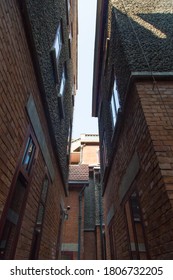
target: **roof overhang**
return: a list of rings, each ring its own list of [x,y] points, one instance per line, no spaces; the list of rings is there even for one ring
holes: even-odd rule
[[[92,116],[94,117],[98,117],[99,93],[99,84],[101,72],[102,60],[102,54],[103,50],[102,45],[104,33],[104,27],[105,19],[103,15],[104,15],[105,9],[107,9],[108,1],[104,0],[97,0],[97,7],[96,22],[95,41],[94,59],[93,74],[93,85],[92,104]]]

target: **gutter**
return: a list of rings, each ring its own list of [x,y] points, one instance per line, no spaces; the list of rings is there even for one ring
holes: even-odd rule
[[[78,224],[78,260],[80,260],[81,244],[81,233],[82,217],[82,198],[84,191],[87,186],[87,184],[85,184],[81,191],[80,191],[78,199],[79,199],[79,209]]]

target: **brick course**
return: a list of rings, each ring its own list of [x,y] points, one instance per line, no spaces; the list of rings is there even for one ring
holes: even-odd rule
[[[60,174],[60,170],[58,166],[52,146],[47,122],[44,109],[42,103],[28,46],[24,30],[23,23],[17,1],[1,1],[0,6],[0,36],[1,40],[0,49],[0,59],[1,63],[0,70],[0,138],[0,214],[1,216],[9,193],[12,180],[14,176],[16,168],[19,162],[18,158],[21,152],[21,148],[24,143],[28,127],[30,124],[25,107],[30,94],[32,93],[41,123],[48,148],[55,171],[55,180],[50,184],[48,193],[47,202],[45,210],[45,217],[42,235],[39,258],[42,259],[52,259],[56,258],[56,247],[58,235],[60,214],[60,205],[65,199],[62,180]],[[34,167],[34,171],[26,204],[15,255],[15,259],[28,259],[30,252],[32,239],[40,197],[42,184],[45,173],[45,162],[40,150]]]
[[[167,140],[172,138],[173,129],[169,115],[173,108],[171,108],[173,99],[169,98],[169,103],[165,97],[169,94],[170,90],[173,86],[173,82],[157,82],[158,89],[153,89],[153,83],[141,81],[136,83],[129,94],[127,105],[123,118],[122,128],[119,136],[114,158],[107,184],[104,198],[105,220],[108,214],[108,212],[113,202],[115,209],[115,215],[113,219],[115,227],[116,251],[118,259],[126,259],[130,258],[128,251],[128,238],[126,220],[124,213],[124,202],[128,199],[128,195],[135,189],[138,190],[145,231],[146,238],[148,245],[148,249],[151,259],[172,259],[172,247],[173,221],[172,196],[172,162],[173,158],[172,149],[172,140]],[[135,149],[137,151],[140,161],[140,170],[138,174],[129,189],[121,205],[119,199],[118,188],[133,154]],[[110,257],[110,248],[107,252],[108,259]],[[109,238],[107,231],[107,238]]]

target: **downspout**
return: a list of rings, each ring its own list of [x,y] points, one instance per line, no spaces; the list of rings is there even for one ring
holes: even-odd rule
[[[80,260],[81,243],[81,230],[82,214],[82,196],[85,189],[87,185],[84,185],[84,186],[80,192],[79,195],[78,200],[79,198],[79,209],[78,224],[78,260]]]
[[[103,216],[102,205],[102,201],[101,188],[101,184],[99,184],[99,211],[100,215],[99,213],[100,223],[100,230],[101,246],[101,252],[102,260],[106,259],[105,258],[104,250],[103,237]]]

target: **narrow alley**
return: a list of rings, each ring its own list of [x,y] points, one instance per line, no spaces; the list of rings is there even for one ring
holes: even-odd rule
[[[78,37],[79,31],[78,12],[78,0],[0,0],[0,183],[0,260],[7,260],[173,260],[173,53],[172,48],[173,28],[173,0],[167,0],[97,0],[95,33],[92,81],[92,90],[91,114],[98,122],[98,133],[80,131],[80,137],[73,137],[75,103],[78,92]],[[79,116],[78,120],[85,131],[85,125]],[[81,105],[83,112],[87,105],[84,101]]]

